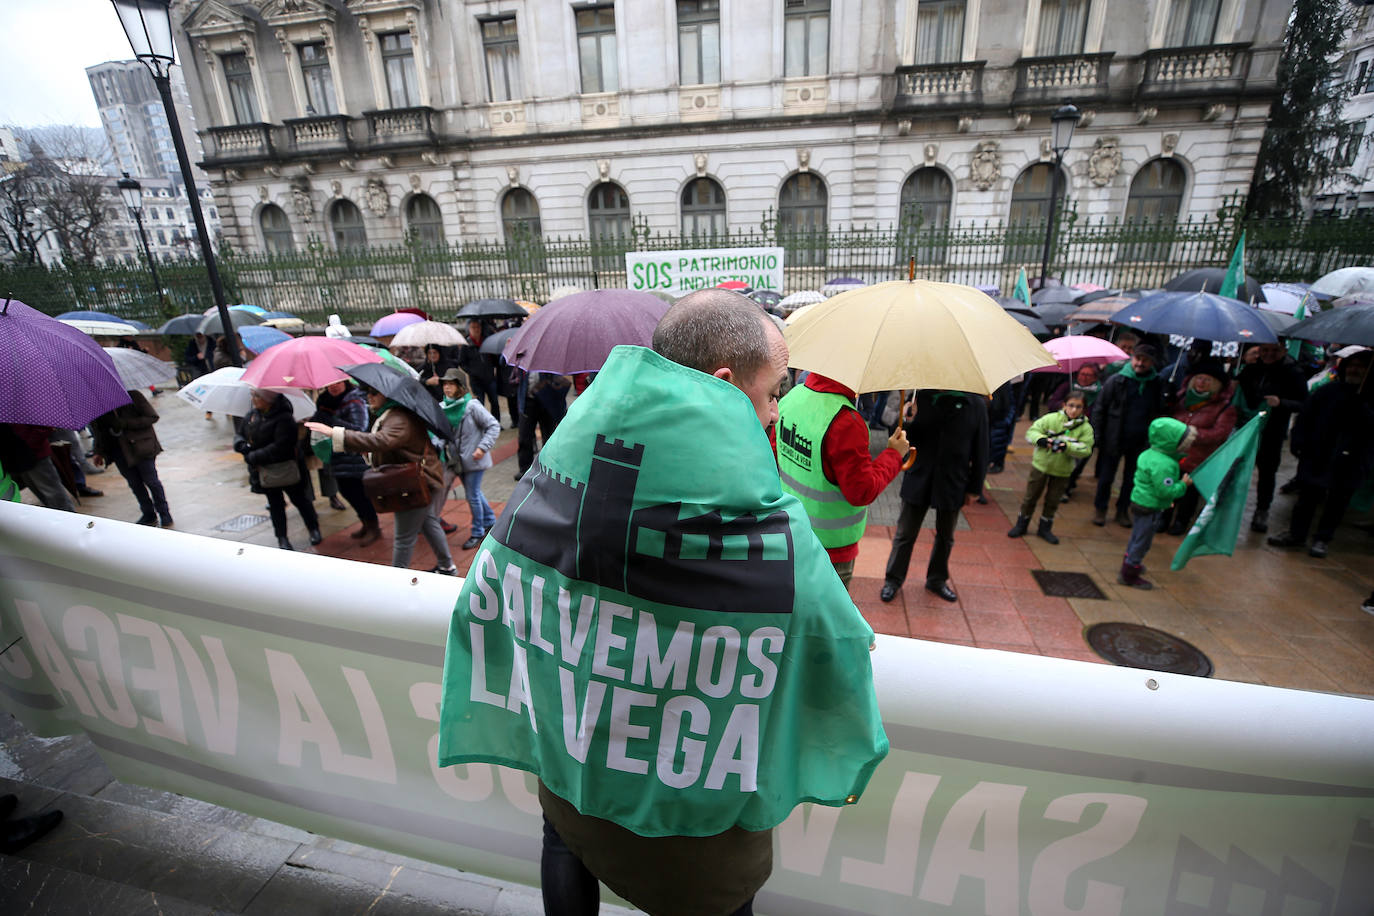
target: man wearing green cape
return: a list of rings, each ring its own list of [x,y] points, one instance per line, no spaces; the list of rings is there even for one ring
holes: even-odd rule
[[[653,915],[746,913],[772,869],[772,830],[803,800],[835,806],[855,803],[889,747],[877,709],[869,653],[874,634],[846,594],[797,499],[783,492],[766,430],[775,421],[788,358],[783,337],[755,304],[732,292],[708,289],[685,297],[666,313],[654,335],[654,349],[619,347],[540,453],[480,549],[458,599],[449,632],[439,730],[439,764],[495,763],[536,773],[545,821],[541,874],[546,913],[596,913],[601,882]]]

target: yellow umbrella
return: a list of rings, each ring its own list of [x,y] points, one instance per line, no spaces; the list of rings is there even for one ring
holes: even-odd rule
[[[920,280],[885,282],[844,292],[812,307],[788,323],[785,334],[791,353],[790,366],[818,372],[860,393],[908,388],[954,390],[988,395],[1007,380],[1032,369],[1057,363],[1026,329],[983,292],[963,285]]]
[[[524,308],[527,313],[532,314],[537,311],[542,307],[538,304],[530,301],[515,299],[516,304]]]

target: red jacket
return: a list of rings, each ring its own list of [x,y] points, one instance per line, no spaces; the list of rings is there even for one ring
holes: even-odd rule
[[[1179,392],[1177,404],[1172,413],[1173,418],[1197,429],[1196,439],[1180,462],[1181,471],[1192,472],[1227,439],[1235,427],[1238,413],[1232,403],[1236,385],[1229,381],[1210,399],[1190,409],[1186,405],[1185,397],[1191,379],[1190,375]]]
[[[833,419],[822,441],[822,470],[827,480],[835,483],[846,500],[854,506],[866,506],[872,503],[900,472],[901,458],[895,449],[886,448],[875,459],[870,458],[868,426],[856,409],[842,409]],[[807,377],[804,386],[820,393],[836,393],[853,400],[857,393],[831,379],[812,371]],[[833,564],[847,562],[857,557],[859,544],[827,550]]]

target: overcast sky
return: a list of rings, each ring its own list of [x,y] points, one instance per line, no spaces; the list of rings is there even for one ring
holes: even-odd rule
[[[110,60],[132,59],[132,52],[109,0],[0,0],[0,124],[23,127],[70,124],[98,127],[101,122],[84,68]]]

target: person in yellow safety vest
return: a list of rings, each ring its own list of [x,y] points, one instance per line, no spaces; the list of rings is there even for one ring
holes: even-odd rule
[[[802,385],[793,388],[778,404],[777,451],[782,488],[802,501],[813,530],[826,550],[840,579],[849,586],[866,522],[866,509],[899,473],[909,445],[901,425],[888,441],[888,447],[875,458],[870,457],[868,426],[856,409],[856,392],[835,381],[812,371]]]

